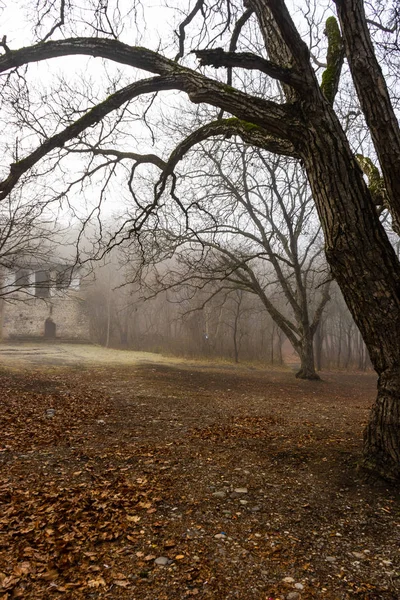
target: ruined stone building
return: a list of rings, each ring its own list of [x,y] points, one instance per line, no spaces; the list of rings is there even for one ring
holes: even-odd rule
[[[0,293],[0,340],[25,340],[41,338],[51,340],[68,340],[85,341],[89,340],[89,320],[85,310],[85,303],[81,287],[82,277],[66,263],[56,262],[46,264],[28,260],[16,267],[4,268],[0,275],[1,280]]]

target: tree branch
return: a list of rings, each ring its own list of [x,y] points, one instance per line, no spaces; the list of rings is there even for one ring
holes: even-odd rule
[[[245,0],[244,4],[256,11],[260,21],[265,21],[265,11],[270,11],[277,26],[281,37],[291,54],[294,62],[302,71],[305,67],[308,71],[310,65],[309,64],[310,55],[308,47],[302,39],[295,25],[283,0]]]
[[[113,156],[119,161],[127,159],[135,161],[138,164],[153,164],[161,170],[166,169],[167,163],[158,156],[154,154],[143,154],[127,151],[121,151],[113,149],[104,149],[96,147],[90,147],[88,148],[66,149],[71,153],[90,153],[94,155],[107,156]]]
[[[54,149],[63,147],[64,144],[81,133],[86,129],[98,123],[105,116],[118,108],[126,102],[140,95],[156,91],[172,89],[174,85],[170,78],[164,77],[156,77],[137,82],[126,87],[112,95],[106,100],[87,112],[86,114],[59,133],[49,138],[45,141],[35,150],[26,157],[19,161],[11,165],[9,176],[0,183],[0,201],[4,199],[16,185],[22,176],[45,156]]]
[[[324,287],[321,300],[314,314],[312,323],[311,328],[312,335],[314,335],[317,329],[321,319],[324,310],[326,305],[331,299],[330,294],[330,286],[331,280],[329,280],[325,283]]]
[[[160,179],[156,187],[156,194],[158,199],[165,190],[168,176],[172,174],[176,165],[193,146],[209,138],[219,136],[230,137],[235,135],[240,136],[242,140],[251,145],[260,147],[268,151],[289,156],[297,156],[296,151],[291,143],[281,139],[269,135],[267,131],[262,128],[236,118],[231,118],[212,122],[198,129],[185,138],[174,150],[167,162]]]
[[[207,103],[227,111],[239,118],[261,126],[271,135],[293,141],[303,138],[302,124],[297,112],[297,107],[287,104],[281,104],[242,92],[223,83],[210,79],[191,69],[182,66],[158,53],[145,48],[129,46],[116,40],[97,38],[71,38],[64,40],[50,41],[3,54],[0,58],[0,73],[22,65],[52,58],[78,54],[104,58],[166,77],[170,77],[174,82],[171,88],[186,92],[193,103]]]
[[[235,52],[236,50],[240,34],[244,26],[247,22],[253,13],[253,9],[247,9],[241,16],[236,23],[232,34],[229,46],[229,52]],[[227,73],[227,84],[232,86],[232,68],[228,66]],[[221,113],[220,118],[224,115]]]
[[[347,58],[354,83],[363,113],[373,141],[385,182],[391,215],[394,223],[400,224],[400,130],[397,117],[391,101],[389,90],[379,62],[375,54],[374,47],[366,19],[364,3],[359,0],[334,0],[336,4]]]
[[[216,68],[224,67],[229,68],[235,67],[260,71],[273,78],[293,86],[294,87],[301,87],[304,82],[302,78],[296,75],[292,69],[280,67],[274,63],[252,53],[244,53],[226,52],[221,48],[214,49],[194,50],[193,52],[199,60],[201,66],[212,66]]]
[[[204,4],[204,0],[197,0],[197,1],[193,9],[184,20],[179,24],[178,30],[179,50],[174,60],[177,61],[184,56],[184,44],[186,36],[186,32],[185,30],[186,26],[190,24],[197,14],[199,12],[203,9]]]

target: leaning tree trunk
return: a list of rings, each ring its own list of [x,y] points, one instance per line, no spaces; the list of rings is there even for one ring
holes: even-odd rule
[[[325,236],[326,254],[333,276],[337,281],[353,317],[362,335],[368,349],[372,363],[379,376],[378,385],[378,395],[365,435],[363,466],[389,480],[400,480],[400,264],[376,213],[370,194],[335,114],[326,103],[324,110],[311,112],[308,139],[303,147],[303,158]]]
[[[400,446],[399,442],[400,432],[400,376],[398,365],[393,371],[388,370],[379,375],[378,386],[378,396],[372,410],[367,428],[364,435],[364,457],[363,466],[371,472],[376,471],[389,480],[398,480],[400,468]]]
[[[282,67],[288,67],[302,79],[283,87],[287,101],[300,121],[293,129],[292,141],[305,166],[324,233],[328,263],[368,349],[372,363],[379,376],[378,395],[365,436],[364,453],[364,466],[392,480],[400,479],[400,263],[378,218],[372,198],[337,117],[332,107],[341,67],[340,34],[328,34],[328,64],[321,90],[310,64],[309,51],[297,31],[284,2],[275,0],[245,0],[245,5],[255,10],[270,60]],[[354,59],[361,60],[360,52],[373,51],[363,43],[367,40],[362,14],[355,18],[356,10],[362,8],[361,0],[336,0],[343,29],[347,27],[359,40],[362,33],[364,38],[355,50]],[[371,117],[371,131],[382,162],[382,145],[387,149],[385,138],[385,120],[389,117],[391,127],[394,122],[386,108],[381,110],[375,101],[367,105],[363,102],[366,118]],[[388,165],[382,166],[387,185],[393,215],[396,221],[396,207],[400,204],[393,191],[398,180],[398,169],[394,168],[389,156]],[[361,86],[359,76],[364,77],[365,61],[361,70],[349,59],[359,93],[376,99],[374,85],[380,86],[382,78],[368,82],[368,86]],[[400,148],[400,137],[396,133],[389,138],[390,153]],[[351,52],[349,40],[345,31],[346,51]],[[380,129],[379,133],[372,128],[376,124]],[[389,183],[393,173],[394,187]],[[277,133],[285,138],[285,132]]]
[[[296,374],[296,378],[302,379],[313,380],[321,380],[315,369],[314,353],[313,342],[313,337],[310,331],[307,331],[303,336],[297,348],[298,353],[301,361],[301,365],[300,369]]]

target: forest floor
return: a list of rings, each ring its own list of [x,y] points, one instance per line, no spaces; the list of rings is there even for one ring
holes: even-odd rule
[[[362,442],[362,433],[375,392],[376,380],[372,374],[323,373],[322,382],[297,381],[290,371],[168,361],[127,364],[84,361],[45,361],[41,367],[36,352],[4,349],[0,374],[1,422],[0,463],[0,600],[22,599],[114,599],[125,600],[204,599],[277,600],[338,599],[393,600],[400,599],[400,500],[398,492],[379,482],[364,481],[356,469]],[[20,358],[25,351],[33,360]]]

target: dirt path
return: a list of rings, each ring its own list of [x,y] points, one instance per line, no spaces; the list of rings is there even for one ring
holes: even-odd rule
[[[400,503],[397,494],[384,485],[361,480],[355,469],[361,446],[361,435],[375,391],[375,376],[326,374],[322,383],[297,382],[291,373],[198,366],[183,362],[178,365],[148,363],[131,366],[81,363],[79,368],[37,368],[36,361],[33,370],[1,374],[3,445],[1,451],[0,581],[4,598],[106,598],[126,600],[177,600],[194,597],[216,600],[306,600],[310,598],[340,599],[397,600],[400,596]]]

